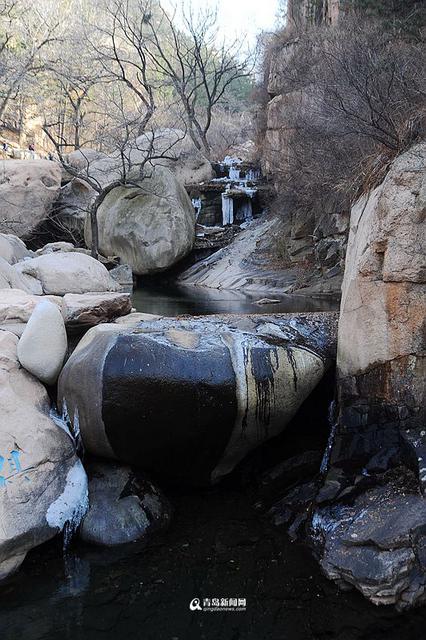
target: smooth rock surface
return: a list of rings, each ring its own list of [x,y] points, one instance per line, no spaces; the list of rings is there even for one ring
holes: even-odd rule
[[[40,284],[44,294],[63,295],[70,293],[78,294],[92,292],[117,291],[119,285],[110,277],[106,268],[98,260],[79,252],[57,252],[37,257],[20,263],[14,266],[15,270],[27,279],[32,279]]]
[[[184,188],[167,168],[157,166],[150,169],[148,174],[141,183],[141,188],[117,187],[108,194],[98,210],[99,249],[102,254],[119,256],[122,262],[130,265],[134,273],[141,275],[163,271],[171,266],[187,255],[192,248],[195,238],[195,212],[191,202]],[[86,245],[91,246],[90,226],[87,222],[85,230]]]
[[[19,341],[17,353],[20,364],[42,382],[49,385],[55,382],[61,370],[68,344],[64,321],[61,312],[56,305],[47,300],[42,300],[35,308]]]
[[[179,482],[201,484],[217,481],[230,472],[253,448],[280,433],[321,378],[334,356],[336,323],[336,314],[313,314],[262,316],[212,316],[208,318],[165,319],[141,322],[139,326],[102,325],[92,329],[84,336],[66,364],[59,379],[58,401],[73,422],[77,420],[86,450],[92,454],[115,459]]]
[[[48,217],[52,206],[59,194],[61,182],[61,169],[58,163],[45,160],[11,160],[2,163],[2,170],[0,180],[0,231],[6,233],[12,233],[24,239],[30,236],[39,223]]]
[[[89,478],[89,509],[82,522],[79,534],[83,541],[93,544],[107,546],[118,545],[133,542],[147,542],[154,533],[168,526],[171,516],[171,509],[169,503],[158,489],[142,474],[134,471],[129,467],[121,466],[111,462],[90,461],[86,467]]]
[[[136,327],[142,322],[149,322],[154,320],[158,320],[162,318],[162,316],[148,313],[135,312],[128,315],[117,318],[114,322],[116,324]]]
[[[244,230],[239,233],[230,245],[216,252],[209,257],[196,263],[181,274],[178,279],[183,284],[220,289],[281,293],[291,290],[297,278],[297,272],[287,269],[270,269],[269,258],[262,263],[260,256],[263,246],[269,249],[271,239],[277,231],[277,220],[261,218],[253,221]]]
[[[28,551],[48,540],[61,531],[66,523],[74,520],[76,524],[87,508],[87,478],[81,463],[76,456],[73,441],[67,432],[59,427],[50,417],[50,403],[44,386],[20,366],[17,357],[17,337],[8,332],[0,331],[0,546],[0,579],[4,578],[18,568]]]

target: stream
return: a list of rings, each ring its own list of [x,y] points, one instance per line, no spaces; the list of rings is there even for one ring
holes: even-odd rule
[[[294,313],[308,311],[335,311],[339,309],[339,300],[327,298],[316,298],[300,295],[282,295],[278,296],[261,293],[246,293],[230,290],[221,290],[189,285],[185,286],[155,278],[140,280],[138,288],[133,292],[133,306],[140,312],[169,316],[175,316],[187,314],[194,315],[205,315],[226,313],[239,314],[260,313],[264,314],[283,313]],[[270,304],[257,304],[262,299],[279,300]]]
[[[254,507],[259,497],[257,473],[271,467],[286,455],[294,455],[291,432],[281,436],[256,453],[252,467],[246,464],[220,485],[210,489],[192,490],[163,487],[174,508],[174,517],[169,531],[155,537],[146,548],[137,544],[111,549],[91,547],[76,541],[64,552],[60,537],[33,550],[17,573],[0,585],[0,640],[142,640],[417,640],[423,637],[426,624],[426,609],[420,609],[399,615],[394,609],[372,606],[356,591],[342,592],[322,575],[318,565],[307,547],[288,538],[284,529],[274,526],[266,515]],[[164,315],[255,312],[262,313],[334,309],[337,304],[288,296],[275,305],[256,305],[259,296],[249,297],[229,292],[208,291],[146,282],[134,295],[134,305],[140,311]],[[235,598],[246,602],[243,611],[210,612],[190,609],[190,602],[194,599]],[[304,435],[310,446],[325,446],[327,429],[318,424],[323,418],[318,415]]]

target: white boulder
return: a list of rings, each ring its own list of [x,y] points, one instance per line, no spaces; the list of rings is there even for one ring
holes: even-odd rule
[[[67,349],[67,336],[64,322],[61,312],[56,305],[47,300],[42,300],[35,308],[28,322],[19,342],[17,352],[19,361],[24,368],[45,384],[53,384],[59,375]]]
[[[21,274],[27,278],[35,279],[41,284],[42,294],[64,295],[68,293],[78,293],[112,291],[118,291],[118,285],[110,276],[105,266],[93,258],[80,252],[56,252],[37,257],[17,264],[13,267]]]

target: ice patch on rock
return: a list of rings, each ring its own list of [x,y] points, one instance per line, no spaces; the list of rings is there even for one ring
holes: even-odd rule
[[[78,527],[82,519],[86,513],[89,505],[88,494],[88,482],[86,473],[80,460],[77,460],[67,474],[65,487],[63,492],[49,507],[46,514],[46,520],[51,528],[57,528],[64,531],[64,546]]]

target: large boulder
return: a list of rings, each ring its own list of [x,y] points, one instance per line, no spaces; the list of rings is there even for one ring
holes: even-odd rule
[[[327,574],[341,584],[354,585],[375,603],[393,603],[402,608],[426,601],[426,578],[424,558],[426,543],[426,510],[423,495],[426,484],[426,385],[425,328],[426,306],[426,228],[425,218],[426,196],[426,144],[419,144],[395,159],[383,183],[353,207],[343,286],[338,338],[338,416],[327,476],[319,497],[320,506],[315,517],[317,534],[323,539],[322,564]],[[348,504],[354,495],[360,496],[349,508]]]
[[[11,160],[3,163],[0,179],[0,232],[13,233],[22,238],[30,237],[37,225],[49,216],[52,206],[59,194],[61,183],[61,170],[59,164],[45,160]]]
[[[50,403],[45,389],[42,384],[20,367],[17,357],[17,337],[7,332],[0,332],[0,556],[0,580],[18,568],[29,550],[55,536],[67,523],[76,524],[87,508],[87,478],[81,463],[76,456],[73,441],[68,433],[57,425],[50,416]]]
[[[17,353],[20,364],[42,382],[50,385],[56,381],[62,367],[68,344],[64,321],[61,311],[55,304],[47,300],[41,300],[34,310],[19,341]]]
[[[89,509],[83,520],[79,533],[81,538],[86,542],[93,544],[109,546],[135,542],[147,542],[153,533],[168,526],[171,516],[171,509],[169,503],[158,489],[143,475],[127,467],[108,462],[92,461],[86,467],[89,477]]]
[[[99,249],[102,254],[119,256],[122,262],[129,264],[134,272],[139,275],[160,272],[170,267],[184,257],[191,251],[195,238],[195,213],[191,202],[184,188],[167,168],[158,166],[149,169],[146,177],[142,180],[140,188],[118,187],[112,190],[105,198],[98,210]],[[86,242],[90,247],[91,241],[90,224],[87,222],[85,233]]]
[[[31,252],[26,247],[23,241],[15,235],[11,234],[6,234],[0,233],[0,257],[10,264],[12,265],[22,260],[27,257],[31,257]]]
[[[23,276],[28,288],[31,288],[35,282],[41,289],[40,293],[58,295],[64,295],[68,293],[76,293],[118,291],[118,285],[110,276],[105,266],[93,258],[80,252],[55,252],[24,261],[14,266],[17,272]]]
[[[256,316],[145,320],[137,327],[114,325],[104,325],[91,329],[80,342],[63,369],[59,379],[58,402],[72,422],[78,422],[85,449],[92,454],[117,460],[176,481],[202,484],[216,481],[230,472],[252,449],[281,432],[322,377],[334,355],[337,314],[320,314],[293,316]]]

